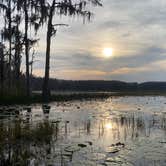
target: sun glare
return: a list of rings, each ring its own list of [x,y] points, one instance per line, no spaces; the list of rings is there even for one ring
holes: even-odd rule
[[[112,56],[113,54],[113,49],[111,48],[105,48],[104,47],[103,52],[104,57],[108,58]]]
[[[106,129],[112,129],[112,127],[113,127],[111,123],[108,123],[105,125]]]

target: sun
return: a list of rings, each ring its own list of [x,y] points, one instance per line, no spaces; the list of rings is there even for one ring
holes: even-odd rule
[[[108,58],[112,56],[113,54],[113,49],[111,48],[105,48],[104,47],[103,52],[104,57]]]

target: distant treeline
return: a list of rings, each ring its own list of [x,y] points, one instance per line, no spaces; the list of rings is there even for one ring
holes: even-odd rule
[[[49,84],[49,86],[50,90],[55,91],[137,91],[166,91],[166,82],[152,82],[138,83],[136,82],[130,83],[119,81],[115,81],[93,80],[79,80],[75,81],[71,80],[66,80],[50,79]],[[32,80],[32,90],[37,91],[41,91],[42,89],[42,83],[43,79],[39,77],[33,77]]]

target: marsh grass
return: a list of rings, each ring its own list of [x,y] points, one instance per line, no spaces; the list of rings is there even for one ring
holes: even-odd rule
[[[8,121],[7,124],[0,124],[0,165],[6,166],[9,165],[13,165],[15,164],[19,166],[27,165],[31,158],[33,158],[35,155],[31,149],[31,147],[35,147],[39,149],[45,145],[50,145],[51,143],[53,133],[54,129],[54,124],[51,123],[47,121],[41,122],[32,127],[28,124],[24,124],[22,120],[16,120],[12,122]]]

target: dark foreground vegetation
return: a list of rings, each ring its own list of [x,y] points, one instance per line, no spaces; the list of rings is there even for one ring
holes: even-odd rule
[[[110,97],[114,97],[131,96],[166,96],[166,91],[141,91],[135,90],[137,91],[126,91],[108,92],[96,92],[98,91],[88,92],[83,91],[77,92],[78,91],[68,92],[54,92],[50,95],[49,102],[57,101],[59,102],[63,101],[80,100],[89,100],[94,99],[92,100],[101,99],[105,99]],[[31,97],[21,96],[6,96],[4,97],[0,96],[0,105],[5,105],[22,104],[26,104],[39,103],[43,103],[43,99],[41,93],[37,91],[32,93]]]
[[[54,22],[54,17],[57,16],[67,16],[72,17],[77,16],[82,17],[84,22],[86,22],[90,20],[92,14],[90,10],[85,10],[88,5],[101,6],[100,0],[79,0],[81,1],[73,0],[9,0],[0,0],[0,18],[1,22],[0,35],[0,95],[5,97],[8,96],[21,96],[25,95],[29,98],[31,95],[31,78],[33,70],[33,66],[35,55],[35,50],[36,44],[39,40],[37,34],[40,28],[43,27],[42,32],[46,34],[45,63],[45,74],[43,79],[42,92],[42,96],[44,101],[49,100],[50,90],[48,85],[49,83],[50,59],[51,39],[56,35],[57,31],[57,27],[62,26],[67,26],[66,24]],[[21,66],[25,69],[25,73],[23,75],[21,72]],[[22,63],[22,58],[24,57],[25,61],[26,62]],[[24,79],[20,78],[24,76]]]
[[[102,98],[106,98],[112,95],[109,93],[94,93],[89,92],[89,93],[84,92],[82,93],[60,93],[52,94],[49,99],[50,103],[52,101],[63,101],[78,100],[87,99]],[[5,105],[20,104],[24,104],[39,103],[43,103],[43,99],[41,93],[34,93],[30,96],[32,97],[20,96],[10,96],[0,97],[0,105]]]

